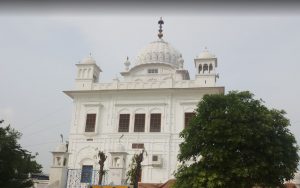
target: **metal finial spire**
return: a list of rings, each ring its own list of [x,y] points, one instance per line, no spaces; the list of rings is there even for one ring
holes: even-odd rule
[[[129,60],[129,57],[127,55],[127,59],[124,63],[126,72],[127,71],[129,70],[130,63],[131,64]]]
[[[160,26],[159,25],[159,29],[158,32],[159,30],[158,36],[160,40],[163,36],[162,30],[163,32],[162,27],[163,23],[164,25],[164,20],[163,22],[162,17],[160,17],[160,21],[159,19],[158,23]]]

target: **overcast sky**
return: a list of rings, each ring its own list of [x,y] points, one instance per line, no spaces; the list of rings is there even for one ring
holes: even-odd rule
[[[103,71],[100,82],[108,82],[117,75],[121,79],[120,73],[124,68],[124,62],[127,55],[132,61],[139,51],[149,43],[157,39],[158,20],[161,15],[166,23],[163,27],[165,40],[182,53],[185,62],[184,67],[189,70],[192,80],[195,74],[193,59],[206,47],[218,57],[219,86],[225,86],[226,93],[231,90],[248,90],[254,93],[257,98],[262,98],[267,106],[271,108],[284,109],[292,123],[290,128],[300,144],[300,120],[299,113],[300,77],[299,73],[300,67],[300,14],[286,11],[282,12],[272,11],[268,13],[259,8],[249,9],[245,12],[224,10],[220,12],[215,9],[202,9],[198,12],[193,9],[178,9],[154,11],[150,9],[129,12],[119,7],[121,12],[104,10],[79,12],[80,6],[74,11],[70,10],[53,12],[43,12],[43,8],[35,12],[23,12],[4,10],[0,15],[0,117],[23,134],[21,141],[22,146],[34,153],[38,152],[38,162],[42,164],[47,174],[52,161],[50,152],[60,141],[59,135],[63,134],[67,140],[70,125],[72,102],[62,91],[72,89],[74,85],[76,69],[76,63],[91,53]]]

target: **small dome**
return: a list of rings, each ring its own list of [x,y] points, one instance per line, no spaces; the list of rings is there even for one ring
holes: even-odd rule
[[[198,56],[197,58],[202,59],[207,59],[216,58],[214,54],[210,53],[206,47]]]
[[[158,63],[168,64],[176,67],[177,68],[179,67],[178,58],[179,60],[181,54],[167,42],[166,43],[163,39],[159,39],[159,40],[152,42],[142,49],[137,56],[135,63],[135,65],[145,64]]]
[[[55,152],[67,152],[67,148],[65,144],[62,143],[55,148]]]
[[[83,64],[96,64],[96,62],[91,55],[89,56],[88,57],[83,59],[81,62]]]

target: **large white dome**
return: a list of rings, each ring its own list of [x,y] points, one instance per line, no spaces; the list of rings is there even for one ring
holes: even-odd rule
[[[179,67],[179,62],[182,58],[181,59],[181,54],[167,42],[162,39],[158,39],[157,41],[152,42],[149,44],[139,52],[137,56],[135,61],[135,65],[146,64],[156,63],[160,63],[169,64],[177,68]]]

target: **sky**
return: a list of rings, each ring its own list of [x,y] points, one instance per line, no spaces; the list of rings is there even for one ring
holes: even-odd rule
[[[2,5],[0,16],[0,119],[5,119],[5,125],[9,124],[23,134],[20,142],[23,147],[34,153],[38,153],[37,161],[43,165],[43,172],[48,173],[52,160],[51,152],[60,142],[60,133],[67,140],[71,120],[72,100],[61,91],[74,89],[76,70],[75,64],[91,53],[103,71],[100,77],[100,82],[109,82],[116,76],[122,79],[119,73],[124,70],[124,63],[127,56],[133,62],[139,51],[149,43],[157,39],[158,21],[161,15],[165,23],[163,27],[165,40],[182,53],[185,68],[189,70],[191,79],[194,79],[195,71],[193,60],[205,47],[218,57],[218,72],[220,77],[216,85],[225,87],[225,92],[233,90],[249,90],[258,98],[263,99],[269,108],[283,109],[287,112],[286,117],[290,119],[291,125],[290,129],[300,144],[300,119],[299,114],[300,76],[298,72],[300,68],[300,15],[294,7],[278,9],[265,6],[258,6],[250,8],[229,8],[225,5],[216,7],[206,6],[197,8],[192,6],[182,7],[178,5],[169,7],[165,5],[158,9],[154,6],[146,9],[143,4],[133,8],[118,6],[116,10],[112,4],[96,8],[90,5],[81,10],[80,6],[71,7],[54,5],[55,9],[30,5],[24,8],[7,4],[5,10]]]

